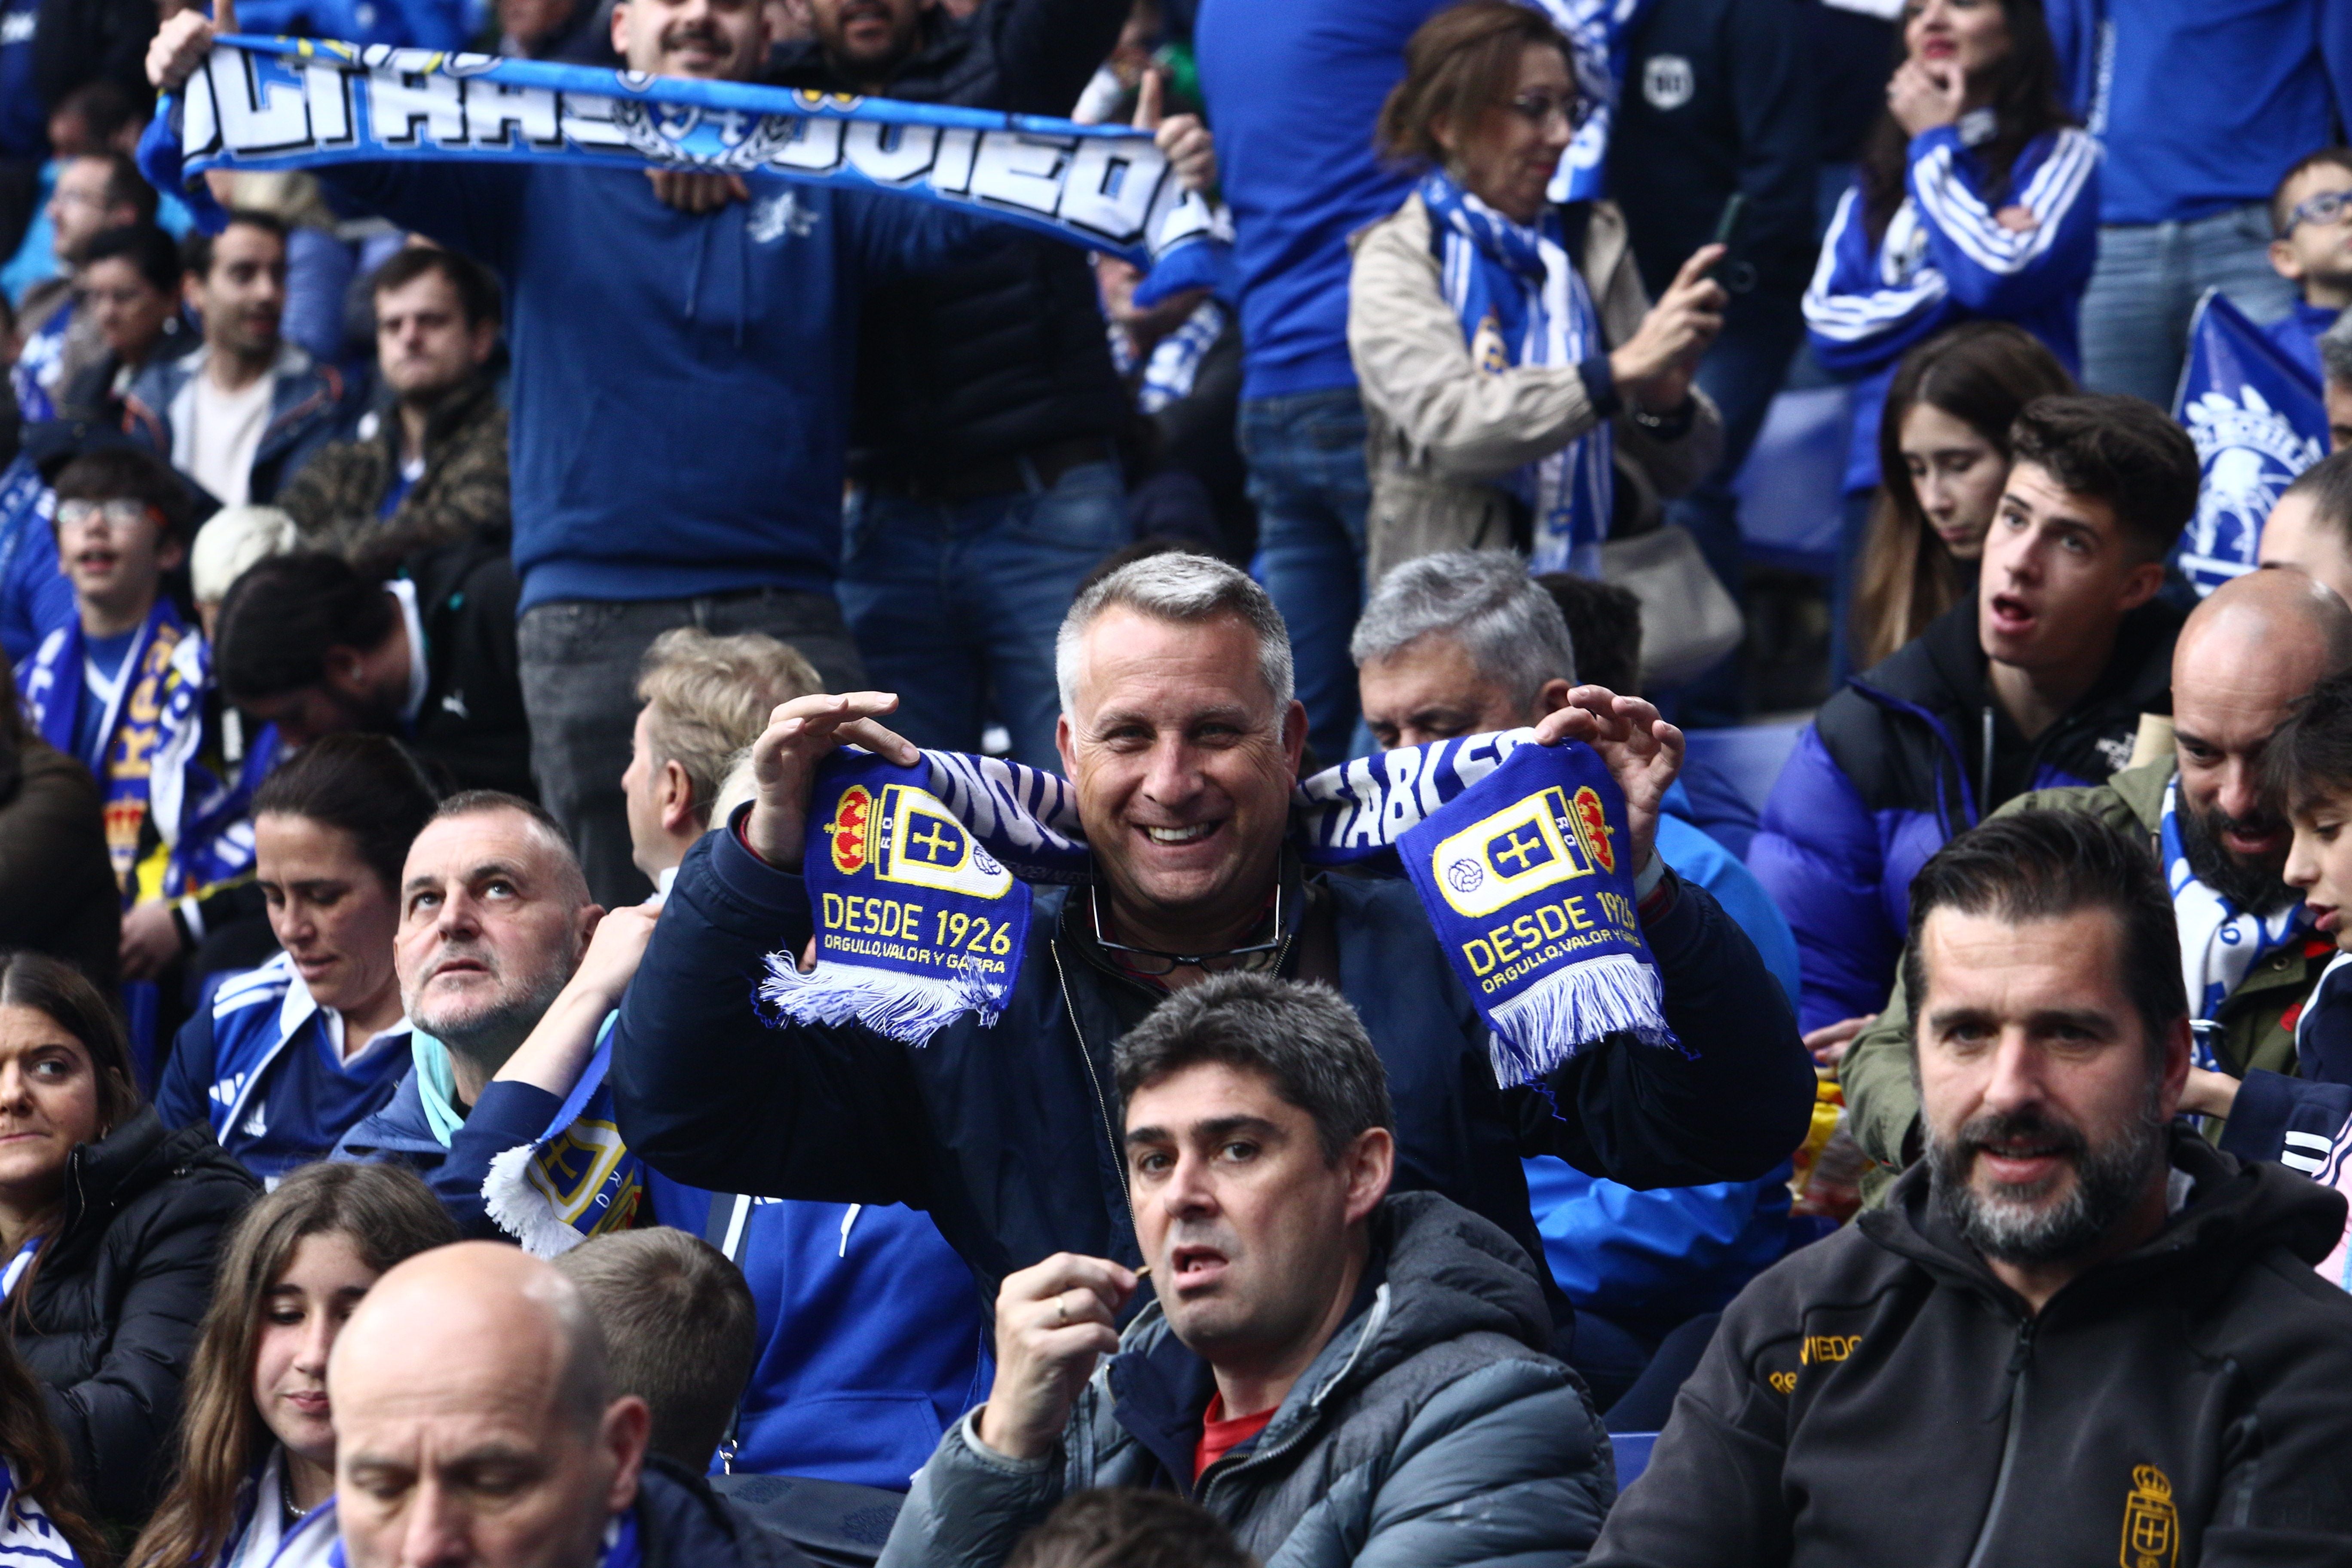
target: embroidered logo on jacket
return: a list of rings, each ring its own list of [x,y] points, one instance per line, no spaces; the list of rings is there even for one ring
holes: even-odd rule
[[[2140,1465],[2132,1469],[2132,1489],[2126,1500],[2120,1556],[2121,1568],[2171,1568],[2177,1559],[2179,1535],[2178,1514],[2168,1476],[2154,1465]]]

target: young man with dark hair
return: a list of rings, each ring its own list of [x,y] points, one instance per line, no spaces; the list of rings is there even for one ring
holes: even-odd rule
[[[2352,664],[2352,607],[2300,572],[2283,569],[2251,573],[2222,584],[2189,616],[2173,648],[2172,741],[2159,756],[2117,773],[2101,785],[2031,791],[2001,807],[1996,818],[2035,808],[2083,812],[2136,837],[2163,858],[2195,994],[2190,1016],[2200,1033],[2200,1064],[2184,1093],[2186,1109],[2214,1118],[2235,1118],[2240,1079],[2303,1070],[2297,1027],[2333,952],[2282,876],[2290,845],[2284,787],[2274,770],[2273,736],[2311,691]],[[1877,1020],[1860,1030],[1837,1063],[1853,1138],[1873,1162],[1860,1185],[1871,1198],[1918,1155],[1923,1133],[1910,1060],[1912,998],[1899,981]]]
[[[289,476],[347,425],[345,382],[333,366],[314,364],[306,352],[282,338],[281,319],[286,299],[287,231],[284,222],[267,212],[237,211],[218,236],[191,234],[184,251],[186,303],[203,323],[203,347],[183,359],[152,366],[135,380],[126,398],[125,427],[225,505],[269,501]]]
[[[2167,559],[2197,503],[2200,467],[2189,435],[2151,405],[2122,395],[2046,397],[2026,405],[2011,435],[2015,458],[1979,564],[1977,593],[1831,699],[1803,733],[1769,802],[1748,860],[1795,930],[1804,965],[1801,1026],[1810,1032],[1852,1026],[1885,1004],[1906,924],[1902,895],[1911,877],[1942,842],[2029,789],[2101,784],[2130,760],[2141,715],[2170,711],[2170,657],[2182,613],[2158,598]]]
[[[170,236],[152,223],[120,226],[99,233],[87,247],[78,281],[78,309],[86,314],[104,353],[72,374],[57,398],[59,416],[120,426],[129,386],[149,365],[178,358],[197,347],[200,335],[182,313],[183,269],[179,247]]]
[[[452,251],[419,247],[399,250],[377,270],[371,286],[377,331],[377,363],[385,395],[359,425],[354,439],[329,444],[288,483],[277,500],[313,541],[340,543],[374,563],[391,566],[425,551],[480,542],[505,555],[511,537],[507,415],[488,369],[501,331],[501,306],[497,282],[482,267]]]
[[[206,902],[250,869],[251,834],[240,830],[247,786],[218,755],[219,738],[206,722],[207,651],[163,588],[184,557],[191,500],[178,478],[156,458],[123,445],[77,457],[57,475],[54,531],[58,562],[74,592],[75,616],[49,631],[15,673],[27,723],[54,746],[79,759],[99,782],[106,805],[106,837],[123,902],[122,973],[129,981],[153,980],[208,928]]]
[[[58,274],[26,291],[19,308],[25,343],[9,374],[23,419],[32,423],[59,416],[59,397],[88,364],[103,352],[97,334],[79,307],[79,276],[89,245],[100,233],[121,226],[152,223],[157,210],[156,194],[127,154],[112,150],[65,159],[47,205]]]
[[[2292,310],[2263,331],[2284,354],[2324,379],[2318,341],[2352,300],[2352,148],[2330,146],[2305,155],[2280,180],[2269,205],[2273,238],[2267,253],[2273,268],[2299,291]]]
[[[1570,1371],[1546,1354],[1549,1318],[1534,1266],[1503,1231],[1433,1193],[1389,1194],[1398,1152],[1385,1068],[1352,1009],[1332,990],[1243,972],[1216,975],[1163,1003],[1112,1052],[1137,1237],[1157,1300],[1117,1331],[1143,1275],[1109,1259],[1062,1253],[1007,1277],[996,1300],[997,1375],[987,1402],[954,1426],[919,1474],[880,1557],[880,1568],[1000,1568],[1018,1541],[1067,1494],[1096,1486],[1150,1487],[1197,1499],[1260,1561],[1448,1564],[1569,1559],[1589,1544],[1612,1492],[1592,1406]]]
[[[2276,502],[2264,524],[2260,540],[2259,564],[2264,568],[2293,568],[2310,575],[2352,604],[2352,452],[2337,450],[2300,475]]]
[[[1813,1562],[2107,1563],[2339,1563],[2352,1512],[2352,1300],[2311,1275],[2343,1229],[2345,1199],[2276,1164],[2242,1164],[2176,1124],[2192,1053],[2172,901],[2154,858],[2131,836],[2080,812],[2024,811],[1960,835],[1927,862],[1915,883],[1904,970],[1917,1008],[1913,1062],[1926,1124],[1926,1159],[1898,1180],[1888,1205],[1768,1270],[1731,1304],[1636,1485],[1619,1500],[1587,1562],[1594,1568],[1763,1568]]]
[[[466,552],[451,547],[425,553],[421,575],[388,577],[361,571],[340,557],[312,551],[268,558],[248,568],[225,595],[218,612],[215,664],[223,696],[296,747],[323,734],[356,730],[400,737],[462,788],[490,788],[530,796],[529,735],[517,669],[515,637],[516,581],[503,553],[490,547]]]

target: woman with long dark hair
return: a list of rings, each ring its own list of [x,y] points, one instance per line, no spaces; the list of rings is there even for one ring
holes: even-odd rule
[[[225,976],[178,1036],[157,1094],[157,1108],[171,1126],[208,1124],[220,1145],[264,1180],[329,1154],[345,1131],[388,1102],[413,1056],[393,957],[401,871],[410,842],[436,808],[436,792],[399,742],[356,732],[325,736],[304,746],[262,782],[252,802],[257,873],[272,929],[284,951],[256,969]]]
[[[40,1381],[79,1479],[100,1515],[116,1522],[142,1518],[152,1498],[158,1457],[174,1423],[195,1325],[210,1295],[213,1260],[220,1236],[250,1199],[256,1183],[200,1129],[171,1131],[134,1088],[123,1027],[106,998],[80,973],[44,954],[0,953],[0,1289],[9,1330],[28,1370]]]
[[[1980,321],[1963,324],[1922,343],[1902,358],[1888,389],[1877,435],[1883,479],[1865,540],[1850,630],[1858,667],[1866,668],[1892,653],[1973,590],[1979,561],[2010,468],[2009,427],[2025,405],[2041,396],[2073,393],[2075,382],[2052,353],[2030,334],[2010,322]]]
[[[102,1538],[82,1512],[82,1498],[63,1441],[48,1416],[41,1393],[5,1334],[0,1332],[0,1568],[72,1568],[76,1564],[97,1566],[110,1561]]]
[[[1880,483],[1880,407],[1897,359],[1909,348],[1945,329],[1974,318],[2011,321],[2041,341],[2071,371],[2079,363],[2078,310],[2097,252],[2097,145],[2072,122],[2059,98],[2059,68],[2041,0],[1908,0],[1904,15],[1903,56],[1887,85],[1888,111],[1868,138],[1857,180],[1840,203],[1803,305],[1814,352],[1827,370],[1857,382],[1848,493],[1867,493]]]
[[[331,1510],[323,1508],[334,1489],[335,1436],[324,1384],[328,1354],[343,1322],[378,1277],[405,1258],[459,1239],[455,1223],[417,1175],[392,1164],[317,1163],[296,1170],[248,1211],[228,1238],[189,1375],[174,1481],[128,1558],[126,1568],[306,1568],[324,1562],[336,1539]]]

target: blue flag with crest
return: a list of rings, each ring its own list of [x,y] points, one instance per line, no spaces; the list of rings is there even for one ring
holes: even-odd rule
[[[2201,595],[2256,566],[2262,527],[2284,489],[2328,451],[2322,389],[2305,368],[2285,354],[2218,290],[2208,292],[2197,308],[2174,412],[2195,443],[2201,473],[2198,510],[2177,547],[2176,563]]]

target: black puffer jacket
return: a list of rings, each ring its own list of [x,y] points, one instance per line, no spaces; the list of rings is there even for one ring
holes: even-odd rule
[[[1008,228],[1006,241],[967,263],[876,289],[864,300],[850,467],[856,478],[946,479],[982,463],[1054,443],[1095,437],[1108,442],[1126,422],[1126,397],[1109,360],[1105,324],[1084,252],[1067,244],[1020,236]],[[1065,117],[1116,41],[1129,8],[1121,0],[988,0],[971,17],[958,22],[937,6],[925,9],[923,41],[883,89],[897,99]],[[856,91],[812,41],[780,47],[771,78],[777,85],[826,91]]]
[[[2171,1168],[2193,1184],[2185,1203],[2156,1237],[2067,1283],[2033,1316],[1929,1202],[1927,1168],[1916,1164],[1897,1183],[1888,1205],[1766,1271],[1729,1306],[1700,1365],[1683,1387],[1646,1470],[1611,1513],[1587,1568],[1718,1568],[2109,1564],[2146,1568],[2344,1564],[2352,1522],[2352,1300],[2312,1268],[2343,1232],[2345,1198],[2277,1164],[2242,1164],[2189,1133],[2173,1134]]]
[[[78,1145],[69,1159],[61,1225],[39,1253],[24,1316],[11,1315],[15,1342],[28,1368],[47,1387],[49,1412],[67,1441],[79,1477],[100,1514],[116,1521],[142,1519],[155,1499],[200,1319],[210,1302],[215,1263],[223,1235],[258,1190],[254,1179],[218,1148],[205,1127],[168,1131],[152,1108],[146,1108],[96,1144]]]

